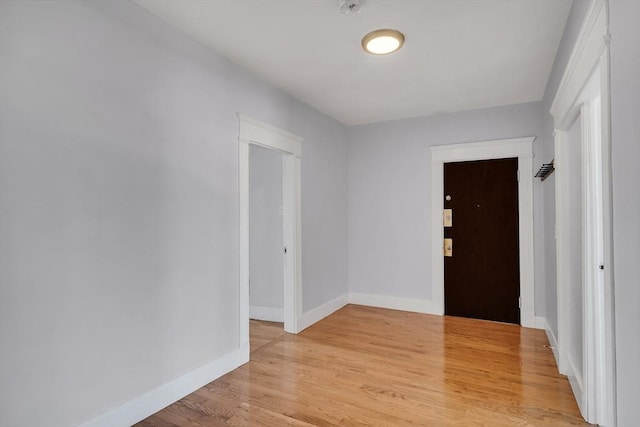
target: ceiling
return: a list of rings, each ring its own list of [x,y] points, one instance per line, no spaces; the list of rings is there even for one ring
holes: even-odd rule
[[[541,100],[571,5],[571,0],[361,0],[362,11],[345,16],[339,11],[339,0],[134,0],[163,20],[296,98],[347,125],[353,125]],[[363,35],[378,28],[394,28],[404,33],[406,40],[401,51],[385,56],[375,56],[364,53],[360,45]]]

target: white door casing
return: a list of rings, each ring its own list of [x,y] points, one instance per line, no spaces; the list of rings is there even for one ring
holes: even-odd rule
[[[582,27],[550,110],[554,120],[556,161],[556,227],[558,334],[557,362],[560,372],[568,375],[582,414],[587,421],[605,426],[615,426],[615,340],[613,316],[613,301],[611,197],[609,75],[609,43],[607,5],[605,0],[592,0],[590,4]],[[569,348],[570,322],[566,308],[568,301],[566,285],[571,278],[568,254],[570,246],[568,230],[571,219],[569,215],[568,196],[570,191],[582,191],[582,210],[584,247],[582,257],[583,365],[582,382],[576,381],[576,374],[567,359]],[[567,131],[578,117],[582,124],[582,189],[569,189],[567,169],[571,167],[567,160],[568,144]]]
[[[253,144],[283,153],[283,235],[284,269],[284,330],[291,333],[297,333],[302,304],[301,245],[301,172],[302,142],[303,138],[267,124],[238,113],[239,129],[238,147],[239,153],[239,318],[240,326],[239,330],[240,346],[249,347],[249,145]]]
[[[448,162],[468,161],[507,158],[518,158],[519,179],[518,186],[519,220],[521,318],[521,325],[527,327],[537,327],[534,309],[534,247],[533,224],[533,155],[532,146],[535,136],[509,139],[445,145],[431,147],[432,193],[431,198],[432,218],[432,297],[434,312],[444,315],[444,260],[442,252],[442,245],[444,234],[442,221],[444,180],[443,165]]]

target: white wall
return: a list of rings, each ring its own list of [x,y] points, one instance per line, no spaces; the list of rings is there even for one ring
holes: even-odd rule
[[[254,145],[250,145],[249,154],[250,181],[249,185],[250,225],[249,229],[250,243],[250,310],[251,318],[263,320],[284,321],[284,297],[283,218],[282,214],[283,198],[283,169],[282,154],[278,152]]]
[[[640,1],[610,1],[611,65],[611,121],[613,188],[613,218],[615,304],[618,426],[640,426],[640,311],[638,307],[640,303],[640,116]]]
[[[431,278],[431,205],[431,169],[430,146],[446,144],[539,135],[542,128],[542,112],[540,102],[517,105],[352,127],[349,131],[349,280],[350,292],[431,300],[432,295]],[[543,246],[541,240],[536,240],[536,314],[544,314],[544,294],[540,293],[544,272],[541,263]],[[536,179],[534,190],[534,216],[535,236],[539,235],[542,223],[541,185]],[[538,145],[534,141],[534,151],[538,152]]]
[[[80,424],[238,349],[238,126],[235,114],[241,112],[304,137],[302,173],[303,199],[303,298],[306,311],[347,292],[347,159],[345,127],[264,83],[128,2],[51,1],[41,2],[0,2],[0,123],[0,232],[2,236],[0,251],[0,426],[63,426]]]

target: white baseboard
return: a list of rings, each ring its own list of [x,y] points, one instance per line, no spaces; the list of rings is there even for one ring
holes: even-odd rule
[[[566,374],[573,392],[576,401],[579,407],[581,414],[585,414],[586,413],[584,405],[582,399],[583,393],[582,378],[582,374],[577,370],[570,357],[566,357],[567,363],[568,372]]]
[[[560,373],[560,358],[557,339],[545,317],[545,326],[544,328],[553,353],[557,368]]]
[[[349,295],[348,302],[353,304],[406,311],[429,314],[442,315],[441,310],[434,306],[431,300],[423,299],[400,297],[382,295],[355,293],[350,293]]]
[[[546,328],[546,317],[542,316],[535,316],[534,320],[535,322],[534,328],[537,329],[541,330],[545,330]]]
[[[442,315],[442,311],[433,306],[431,300],[388,296],[382,295],[353,293],[349,293],[334,299],[302,315],[298,322],[298,333],[310,326],[333,313],[349,303],[359,305],[399,310],[430,314]]]
[[[348,294],[344,294],[305,313],[297,320],[298,332],[300,332],[310,326],[328,316],[348,304]]]
[[[128,402],[99,416],[80,424],[80,427],[105,427],[130,426],[142,420],[249,361],[249,349],[246,345],[202,367]],[[432,303],[431,300],[358,293],[349,293],[336,298],[302,315],[298,321],[298,333],[350,303],[360,305],[429,314],[442,315]],[[256,306],[250,308],[251,317],[271,321],[283,321],[283,310]],[[554,356],[558,365],[559,359],[557,348],[557,341],[544,317],[536,317],[536,326],[543,324],[553,352]]]
[[[284,322],[284,309],[282,308],[265,307],[259,306],[250,306],[249,311],[249,315],[250,319],[261,320],[265,321],[278,322]]]
[[[158,388],[142,395],[120,406],[81,424],[80,427],[109,427],[130,426],[146,418],[198,389],[249,361],[249,349],[247,345],[212,362]]]
[[[523,310],[522,309],[520,314],[521,320],[521,326],[527,328],[543,330],[545,329],[545,321],[546,321],[544,316],[537,316],[530,312],[528,313]]]

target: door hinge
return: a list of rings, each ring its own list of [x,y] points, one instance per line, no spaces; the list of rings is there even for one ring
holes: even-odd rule
[[[518,302],[519,307],[521,310],[522,306],[522,302],[521,297],[519,297]]]
[[[517,180],[519,183],[520,179],[520,171],[518,168],[517,173]]]

